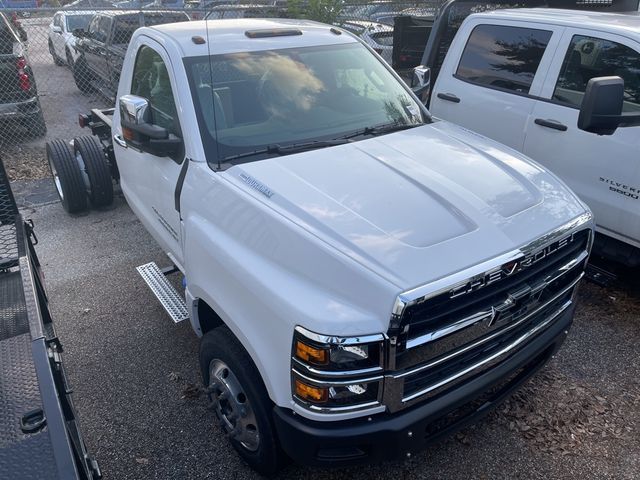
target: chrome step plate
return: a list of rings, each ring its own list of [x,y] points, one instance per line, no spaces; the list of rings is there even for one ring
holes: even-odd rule
[[[189,319],[189,313],[184,299],[170,283],[155,262],[153,262],[136,267],[138,272],[147,284],[174,322],[177,323]]]

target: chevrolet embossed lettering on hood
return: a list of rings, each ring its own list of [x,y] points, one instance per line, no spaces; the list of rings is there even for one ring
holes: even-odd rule
[[[533,265],[555,253],[570,244],[574,241],[574,234],[553,243],[532,253],[526,254],[515,260],[504,264],[483,274],[476,276],[465,282],[456,286],[449,291],[449,297],[454,298],[476,291],[521,271]]]

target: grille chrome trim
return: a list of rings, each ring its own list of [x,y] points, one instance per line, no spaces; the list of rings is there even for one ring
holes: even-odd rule
[[[582,226],[592,221],[593,216],[591,212],[586,212],[571,221],[522,247],[465,270],[460,271],[454,274],[414,288],[398,295],[394,303],[391,317],[390,330],[396,330],[400,328],[403,315],[407,307],[417,303],[421,303],[445,292],[455,285],[477,275],[487,272],[497,267],[543,248],[558,240],[572,232],[576,231]],[[594,238],[591,234],[589,242],[589,250]]]
[[[412,375],[433,367],[481,345],[518,327],[539,313],[567,293],[577,285],[584,276],[584,271],[578,277],[544,304],[539,306],[535,309],[517,321],[510,324],[503,329],[495,331],[492,335],[470,344],[450,354],[428,363],[395,375],[389,375],[389,377],[397,379]],[[543,324],[548,324],[547,318]],[[553,315],[554,318],[558,315]]]
[[[500,358],[505,356],[553,322],[553,320],[571,306],[573,300],[567,300],[561,307],[555,310],[552,314],[539,324],[519,337],[514,341],[502,349],[479,362],[466,368],[447,378],[437,383],[426,388],[413,393],[411,395],[402,398],[402,402],[405,403],[425,395],[477,370],[481,367],[498,362]]]
[[[409,349],[420,346],[456,332],[476,323],[482,322],[493,315],[493,311],[490,309],[463,318],[454,323],[443,328],[408,340],[405,348]],[[578,256],[572,259],[558,269],[555,275],[551,275],[544,279],[545,283],[549,284],[561,278],[589,256],[587,251],[581,250]],[[539,308],[541,308],[558,298],[557,296]],[[513,325],[521,323],[520,320]],[[537,313],[541,309],[536,309]],[[566,291],[561,292],[566,294]]]

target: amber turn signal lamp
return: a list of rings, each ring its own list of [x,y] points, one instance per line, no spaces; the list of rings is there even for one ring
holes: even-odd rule
[[[318,365],[326,365],[328,362],[328,350],[326,349],[315,347],[302,342],[300,340],[296,340],[295,354],[298,359],[306,362]]]
[[[295,381],[295,392],[297,396],[301,399],[315,403],[323,403],[327,401],[328,397],[328,390],[325,388],[315,387],[308,385],[297,379]]]

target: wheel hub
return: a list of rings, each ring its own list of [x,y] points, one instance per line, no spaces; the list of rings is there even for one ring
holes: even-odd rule
[[[245,448],[250,451],[256,451],[259,446],[260,438],[255,413],[243,388],[238,379],[226,363],[219,359],[215,359],[210,362],[209,371],[209,385],[208,391],[215,411],[225,431]]]

